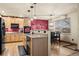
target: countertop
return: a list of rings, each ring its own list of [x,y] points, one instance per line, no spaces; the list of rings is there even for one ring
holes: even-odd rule
[[[44,37],[48,37],[48,35],[46,34],[35,34],[29,35],[31,34],[26,34],[26,36],[33,38],[39,38]]]
[[[4,32],[6,33],[15,34],[13,33],[17,34],[24,33],[22,32]]]
[[[46,34],[30,34],[29,33],[25,34],[25,35],[32,38],[39,38],[44,37],[48,37],[48,35]],[[21,32],[7,32],[5,33],[12,34],[21,34]]]

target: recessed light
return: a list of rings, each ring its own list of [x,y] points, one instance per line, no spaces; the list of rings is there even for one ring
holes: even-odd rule
[[[23,15],[20,15],[20,17],[23,17]]]
[[[31,18],[31,21],[33,21],[33,18]]]
[[[6,15],[5,11],[2,11],[1,13],[2,15]]]
[[[1,12],[4,13],[4,11]]]
[[[1,14],[0,17],[2,17]]]
[[[38,18],[34,16],[33,18],[35,19]]]

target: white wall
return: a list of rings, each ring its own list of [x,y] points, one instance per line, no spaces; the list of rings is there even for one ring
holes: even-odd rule
[[[68,15],[71,19],[71,39],[70,41],[74,43],[77,43],[78,39],[78,11],[74,12]],[[72,40],[73,38],[74,40],[73,42]]]
[[[78,42],[78,11],[74,11],[76,12],[73,12],[69,14],[68,13],[68,17],[70,17],[71,23],[71,33],[70,34],[66,33],[68,34],[61,34],[61,39],[63,39],[65,41],[76,43]],[[64,16],[61,16],[59,17],[52,20],[59,20],[64,19]],[[74,41],[71,40],[74,39]]]
[[[77,49],[79,49],[79,7],[78,9],[78,23],[77,27],[78,25],[78,30],[77,34],[78,34],[77,45],[78,43]]]

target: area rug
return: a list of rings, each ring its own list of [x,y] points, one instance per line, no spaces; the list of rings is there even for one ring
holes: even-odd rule
[[[27,54],[24,47],[22,46],[18,46],[19,54],[21,56],[23,56],[27,55]]]

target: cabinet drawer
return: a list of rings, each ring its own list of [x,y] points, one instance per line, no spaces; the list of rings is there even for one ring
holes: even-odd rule
[[[5,37],[5,42],[10,42],[10,34],[6,34]]]

